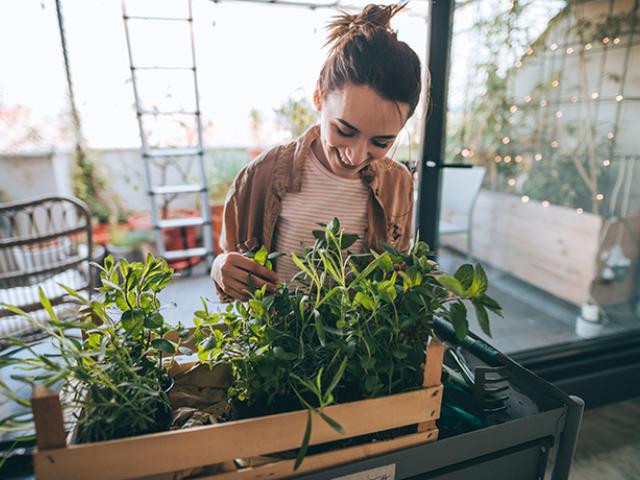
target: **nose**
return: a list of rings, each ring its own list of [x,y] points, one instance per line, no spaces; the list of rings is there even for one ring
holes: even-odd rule
[[[351,146],[346,148],[345,152],[347,159],[351,165],[357,166],[362,164],[367,160],[368,156],[367,146],[365,142],[359,142]]]

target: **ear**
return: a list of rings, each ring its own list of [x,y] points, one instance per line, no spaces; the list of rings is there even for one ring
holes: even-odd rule
[[[322,95],[319,88],[316,85],[316,89],[314,90],[313,97],[313,101],[317,111],[320,112],[322,111]]]

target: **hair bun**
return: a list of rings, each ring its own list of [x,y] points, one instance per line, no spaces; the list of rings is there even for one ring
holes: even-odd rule
[[[392,17],[405,8],[408,2],[404,2],[393,5],[385,5],[369,4],[358,14],[353,15],[343,11],[338,15],[328,24],[327,29],[329,33],[326,44],[326,46],[335,42],[335,46],[355,32],[362,29],[373,28],[382,28],[390,33],[395,34],[391,27],[390,22]]]

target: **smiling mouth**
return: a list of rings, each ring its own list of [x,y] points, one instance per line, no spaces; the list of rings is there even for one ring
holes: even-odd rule
[[[357,167],[349,164],[344,161],[338,149],[335,149],[339,164],[344,168],[350,170],[356,169]]]

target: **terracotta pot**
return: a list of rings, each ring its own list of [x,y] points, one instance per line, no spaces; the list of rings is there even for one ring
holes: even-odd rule
[[[92,235],[93,243],[96,244],[105,245],[111,241],[111,236],[109,232],[109,224],[97,224],[92,226]]]

